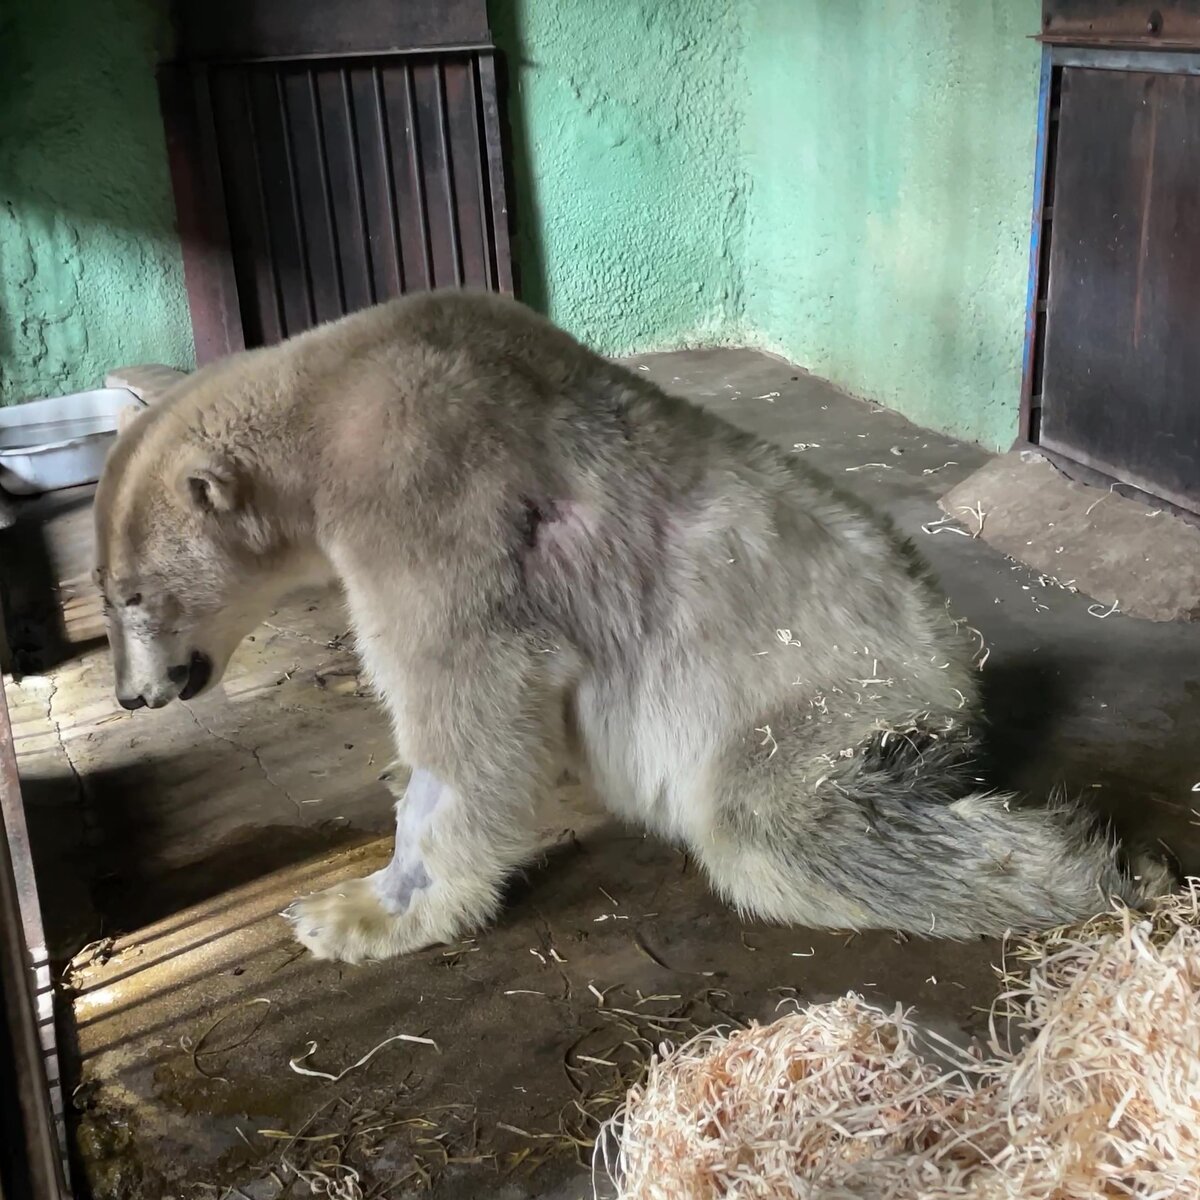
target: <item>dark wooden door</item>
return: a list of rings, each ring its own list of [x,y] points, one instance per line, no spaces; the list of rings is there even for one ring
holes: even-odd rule
[[[315,0],[261,0],[248,6],[221,0],[214,4],[183,3],[178,10],[179,55],[159,72],[199,362],[242,348],[268,344],[379,301],[413,291],[465,286],[512,292],[513,286],[496,64],[481,0],[459,0],[443,5],[349,0],[326,6]]]
[[[1061,72],[1057,143],[1047,180],[1052,207],[1037,443],[1065,458],[1192,511],[1200,509],[1200,76],[1067,66]]]

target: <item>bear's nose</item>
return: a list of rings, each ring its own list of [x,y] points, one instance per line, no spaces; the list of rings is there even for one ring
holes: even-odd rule
[[[145,699],[141,695],[133,697],[118,696],[117,699],[122,708],[128,711],[133,711],[145,707],[146,703]]]

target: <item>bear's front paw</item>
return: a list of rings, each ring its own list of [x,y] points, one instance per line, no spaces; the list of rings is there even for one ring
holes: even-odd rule
[[[454,939],[466,927],[466,914],[444,887],[411,893],[403,910],[396,912],[394,904],[385,905],[386,895],[381,897],[381,881],[391,882],[386,871],[368,877],[349,880],[295,901],[283,914],[292,925],[295,937],[317,958],[355,963],[383,959]]]

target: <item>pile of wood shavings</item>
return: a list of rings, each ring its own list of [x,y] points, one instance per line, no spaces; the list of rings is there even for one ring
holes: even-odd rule
[[[1160,902],[1149,915],[1119,910],[1102,919],[1009,946],[1013,968],[994,1007],[990,1056],[972,1057],[921,1031],[903,1009],[887,1014],[853,995],[726,1036],[714,1031],[663,1053],[597,1142],[596,1185],[611,1183],[619,1200],[850,1200],[951,1200],[1074,1200],[1126,1196],[1157,1200],[1200,1200],[1200,880],[1191,880],[1186,891]],[[998,1027],[1006,1024],[1022,1045],[1011,1054],[1001,1043]]]

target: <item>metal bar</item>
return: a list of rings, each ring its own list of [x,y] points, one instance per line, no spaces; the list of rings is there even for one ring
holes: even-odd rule
[[[496,251],[496,233],[489,213],[486,146],[481,125],[481,101],[477,59],[473,56],[467,64],[472,133],[475,149],[474,164],[478,193],[478,201],[484,244],[484,255],[487,287],[494,290],[497,286]]]
[[[478,64],[481,87],[482,115],[487,157],[493,234],[495,239],[497,277],[496,284],[499,291],[511,295],[514,291],[514,282],[511,247],[511,226],[507,196],[507,181],[504,148],[504,139],[494,52],[480,53]]]
[[[64,1157],[54,1117],[44,1041],[48,1034],[53,1049],[53,1019],[39,1031],[31,955],[35,955],[48,976],[40,913],[30,857],[7,702],[0,687],[0,1120],[0,1195],[15,1200],[66,1200]]]
[[[456,286],[462,287],[464,283],[463,258],[461,240],[461,233],[453,171],[453,153],[449,136],[444,68],[444,63],[440,59],[435,62],[434,71],[437,128],[442,150],[442,174]]]
[[[411,168],[414,182],[414,191],[418,208],[418,222],[422,235],[423,260],[426,288],[431,290],[434,286],[434,279],[432,249],[432,236],[428,218],[428,206],[420,150],[420,135],[418,127],[414,85],[411,68],[406,62],[402,67],[410,137],[408,141]]]
[[[383,160],[398,287],[400,294],[406,290],[406,276],[402,254],[390,133],[383,91],[381,72],[377,64],[372,69],[377,122],[379,131],[381,156]]]
[[[340,245],[335,219],[332,182],[330,177],[322,111],[317,92],[315,71],[311,69],[306,71],[312,118],[314,122],[319,176],[322,182],[325,202],[326,225],[339,302],[342,314],[346,313],[346,292]]]
[[[287,337],[287,327],[282,297],[282,286],[277,267],[272,231],[264,187],[257,126],[254,114],[253,94],[250,85],[250,71],[246,70],[241,73],[247,116],[248,142],[252,163],[267,265],[272,285],[271,292],[276,321],[276,331],[280,339]]]
[[[351,178],[360,225],[360,245],[370,304],[376,303],[378,298],[370,249],[370,238],[361,159],[358,147],[358,132],[356,115],[350,86],[348,69],[342,67],[339,73],[345,114],[349,156],[352,164]]]
[[[306,241],[306,230],[300,203],[294,161],[294,151],[288,104],[282,74],[277,74],[275,80],[283,137],[283,145],[289,189],[291,198],[299,252],[305,285],[307,306],[310,326],[316,325],[316,308],[313,281]]]
[[[1035,164],[1026,306],[1018,438],[1018,443],[1029,443],[1032,437],[1032,401],[1034,390],[1034,353],[1039,322],[1038,301],[1040,291],[1045,188],[1048,163],[1050,112],[1054,64],[1052,51],[1044,50],[1042,56],[1036,125]]]
[[[1100,49],[1052,45],[1048,48],[1055,66],[1168,74],[1200,75],[1200,52],[1145,50]]]
[[[474,204],[479,213],[479,233],[484,254],[484,286],[496,291],[496,231],[492,227],[491,205],[488,201],[487,190],[487,154],[480,118],[479,60],[473,54],[462,67],[467,80],[467,108],[470,114],[470,143],[472,141],[475,191]]]

